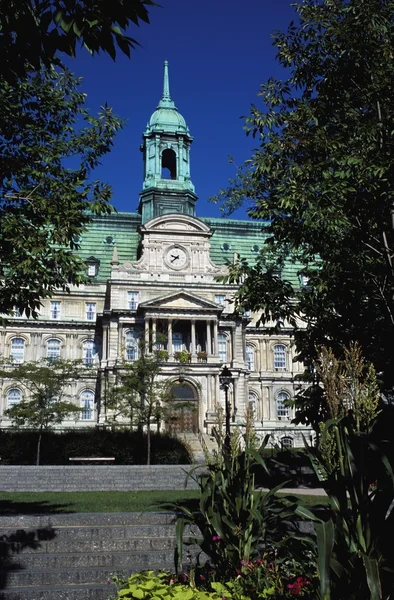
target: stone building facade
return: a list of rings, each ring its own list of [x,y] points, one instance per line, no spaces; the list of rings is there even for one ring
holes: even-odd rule
[[[285,402],[295,394],[295,375],[304,369],[295,361],[289,330],[276,337],[269,336],[263,327],[256,328],[257,315],[235,313],[232,301],[235,287],[221,283],[219,277],[227,272],[226,264],[243,256],[253,263],[264,241],[263,223],[196,217],[195,207],[197,199],[190,174],[190,151],[192,139],[186,123],[170,96],[167,63],[165,63],[163,95],[143,134],[144,177],[138,213],[117,213],[95,219],[81,239],[79,253],[85,261],[89,283],[73,289],[67,294],[60,292],[44,302],[39,317],[34,320],[15,314],[6,329],[0,331],[0,348],[3,357],[17,363],[48,357],[83,360],[89,366],[84,377],[70,386],[69,395],[82,409],[79,418],[63,422],[63,427],[105,426],[110,418],[105,402],[112,382],[125,361],[137,359],[140,351],[139,341],[143,335],[150,352],[159,344],[164,351],[160,377],[172,386],[174,397],[187,401],[187,406],[179,412],[176,428],[180,431],[201,431],[209,433],[216,422],[216,406],[225,402],[219,376],[225,364],[232,372],[232,383],[229,389],[232,427],[243,423],[247,406],[253,407],[256,430],[260,436],[270,433],[274,442],[287,446],[302,446],[302,434],[309,436],[309,430],[291,425],[292,411]],[[28,393],[10,378],[0,381],[0,410],[1,428],[10,425],[3,411]],[[299,278],[290,265],[284,276],[295,281]],[[181,362],[182,351],[188,351],[188,362]]]

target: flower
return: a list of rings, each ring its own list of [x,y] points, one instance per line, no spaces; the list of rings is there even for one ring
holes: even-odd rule
[[[212,537],[212,540],[216,542],[216,541],[220,541],[221,539],[222,538],[218,535],[216,535]]]

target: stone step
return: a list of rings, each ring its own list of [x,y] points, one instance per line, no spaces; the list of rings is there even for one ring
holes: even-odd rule
[[[16,587],[11,589],[0,591],[0,600],[108,600],[115,597],[115,586],[112,584],[99,585],[91,584],[89,585],[69,585],[66,587],[51,586],[50,588],[34,587],[25,588],[21,587]]]

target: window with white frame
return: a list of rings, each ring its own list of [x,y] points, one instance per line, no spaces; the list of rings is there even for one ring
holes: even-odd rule
[[[61,353],[61,342],[57,339],[52,338],[47,341],[47,358],[50,360],[56,360],[60,359]]]
[[[222,363],[227,363],[228,357],[227,341],[227,337],[225,334],[221,333],[218,336],[218,347],[219,361]]]
[[[215,295],[215,303],[221,306],[225,306],[225,295],[220,294],[216,294],[218,295]]]
[[[91,302],[87,302],[85,303],[86,315],[86,320],[91,321],[95,321],[96,319],[96,303]]]
[[[290,436],[286,436],[282,438],[281,439],[280,441],[282,448],[292,448],[294,444],[293,441],[293,440]]]
[[[24,362],[25,342],[23,338],[16,337],[11,340],[10,359],[12,363],[16,364],[20,364]]]
[[[135,291],[129,291],[128,294],[128,306],[129,310],[135,310],[138,308],[139,298],[139,292]]]
[[[256,393],[252,391],[249,391],[248,396],[248,402],[249,410],[250,410],[253,417],[255,419],[257,418],[258,410],[258,397]]]
[[[95,358],[97,354],[97,350],[95,342],[92,340],[87,340],[83,342],[83,355],[82,359],[84,364],[87,365],[93,365],[95,361]]]
[[[277,401],[277,416],[281,418],[283,417],[286,418],[289,416],[289,406],[287,406],[287,402],[289,401],[290,397],[290,395],[286,392],[279,392],[276,397]]]
[[[255,369],[255,351],[254,347],[250,344],[246,344],[246,368],[250,371],[254,371]]]
[[[55,320],[59,320],[61,315],[61,302],[59,301],[51,301],[50,304],[50,315],[51,319]]]
[[[282,370],[286,370],[287,366],[286,348],[287,347],[281,344],[278,344],[274,346],[273,351],[273,356],[274,370],[278,371]]]
[[[94,392],[91,390],[84,390],[80,396],[80,405],[82,410],[81,413],[81,420],[92,420],[94,417]]]
[[[22,398],[22,394],[20,390],[17,388],[13,388],[8,391],[7,396],[7,407],[10,408],[15,405],[21,402]]]
[[[134,330],[130,330],[126,332],[126,360],[130,361],[134,361],[138,359],[138,333]]]
[[[95,277],[97,273],[97,267],[96,263],[89,263],[88,266],[88,276],[91,277]]]

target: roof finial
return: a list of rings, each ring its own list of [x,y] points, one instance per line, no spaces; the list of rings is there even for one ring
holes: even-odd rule
[[[159,103],[159,107],[164,108],[175,108],[175,105],[172,99],[171,100],[169,85],[169,78],[168,63],[167,59],[164,63],[164,67],[163,88],[163,94],[161,99]]]
[[[170,95],[169,84],[168,62],[169,61],[166,61],[168,60],[164,61],[164,70],[163,91],[163,99],[171,99]]]

